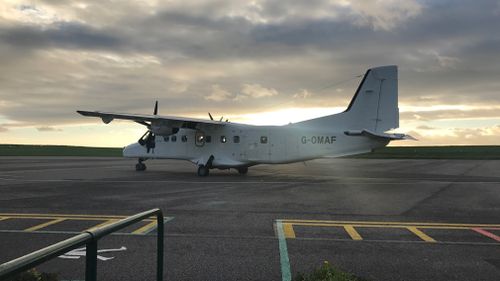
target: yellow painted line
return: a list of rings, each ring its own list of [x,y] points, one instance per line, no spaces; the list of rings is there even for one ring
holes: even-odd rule
[[[25,213],[0,213],[0,217],[9,217],[32,218],[36,218],[40,217],[49,218],[53,217],[60,218],[64,217],[65,218],[69,218],[73,219],[77,218],[81,218],[88,219],[86,218],[104,219],[119,219],[128,217],[129,216],[108,215],[104,215],[70,214],[47,214]],[[148,218],[148,220],[152,220],[157,218],[154,216],[152,216]]]
[[[407,228],[407,229],[416,235],[421,239],[427,242],[436,242],[436,240],[435,240],[417,228],[412,226],[408,227]]]
[[[94,226],[88,229],[86,229],[86,231],[90,231],[107,225],[115,222],[119,220],[116,219],[113,219],[105,221],[100,224]]]
[[[0,221],[6,220],[10,218],[8,217],[0,217]]]
[[[130,233],[135,234],[145,234],[149,232],[153,229],[157,227],[157,222],[155,221],[153,221],[137,229]]]
[[[48,226],[61,222],[67,219],[63,218],[59,218],[54,220],[53,220],[34,226],[26,229],[23,231],[35,231]]]
[[[295,239],[296,237],[293,227],[293,225],[289,223],[283,223],[283,229],[285,238],[290,238]]]
[[[362,237],[360,235],[352,225],[344,225],[344,228],[346,231],[350,236],[352,240],[362,240]]]
[[[328,225],[332,224],[339,225],[395,225],[418,226],[432,226],[455,227],[463,227],[467,228],[474,227],[500,227],[500,224],[471,224],[449,223],[436,223],[414,222],[395,222],[373,221],[336,221],[314,220],[282,220],[283,223],[291,223],[297,225],[305,225],[310,223],[317,224],[321,224]]]

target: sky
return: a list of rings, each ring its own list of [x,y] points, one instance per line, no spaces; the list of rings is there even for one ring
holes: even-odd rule
[[[366,70],[373,66],[396,64],[399,68],[400,132],[410,134],[420,140],[393,143],[397,145],[499,145],[500,138],[500,1],[433,0],[337,0],[277,1],[267,0],[245,1],[222,0],[204,1],[185,0],[181,1],[65,1],[61,0],[23,1],[2,0],[0,4],[0,143],[85,145],[90,146],[122,146],[136,141],[146,130],[143,126],[131,122],[115,121],[107,125],[94,118],[85,118],[75,113],[78,109],[152,114],[155,100],[159,101],[159,114],[209,119],[207,113],[238,123],[280,125],[339,112],[346,108]]]

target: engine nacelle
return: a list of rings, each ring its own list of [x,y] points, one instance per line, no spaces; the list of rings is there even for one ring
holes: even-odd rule
[[[161,136],[168,136],[177,133],[179,130],[179,128],[161,124],[157,125],[155,124],[151,124],[150,130],[156,135]]]

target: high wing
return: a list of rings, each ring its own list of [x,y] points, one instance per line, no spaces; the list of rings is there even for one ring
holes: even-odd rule
[[[156,115],[138,114],[119,113],[96,111],[87,111],[77,110],[78,113],[84,116],[91,117],[97,117],[101,118],[104,123],[108,124],[115,119],[128,120],[134,121],[138,123],[146,126],[157,125],[162,125],[172,127],[186,127],[193,128],[200,124],[225,126],[225,122],[219,121],[183,117],[167,116]],[[146,123],[150,121],[150,124]]]

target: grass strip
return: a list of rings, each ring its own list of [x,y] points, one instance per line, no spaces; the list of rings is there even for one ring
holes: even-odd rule
[[[377,149],[370,153],[363,154],[352,156],[347,156],[347,158],[378,159],[444,159],[487,160],[500,159],[500,146],[415,146],[413,147],[386,147]],[[77,156],[100,157],[122,157],[122,148],[113,148],[91,147],[54,145],[28,145],[6,144],[0,144],[0,156]]]
[[[0,147],[0,156],[74,156],[109,157],[118,157],[122,156],[122,148],[111,148],[89,147],[71,146],[49,145],[26,145],[6,144],[2,144]]]
[[[487,160],[500,159],[500,146],[417,146],[413,147],[386,147],[374,150],[373,152],[354,156],[349,156],[349,158],[380,159],[454,159]]]

